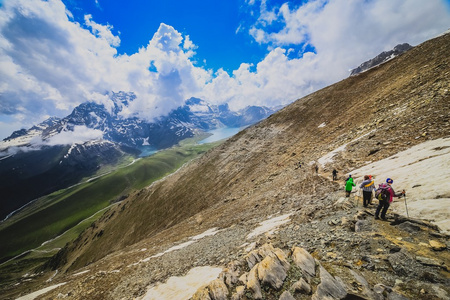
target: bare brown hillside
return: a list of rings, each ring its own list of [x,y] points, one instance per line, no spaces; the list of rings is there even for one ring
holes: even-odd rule
[[[206,264],[225,265],[244,256],[240,247],[244,233],[230,237],[222,236],[223,244],[216,240],[214,255],[208,252],[206,244],[195,253],[146,266],[128,267],[132,262],[143,258],[138,249],[146,248],[146,256],[159,253],[172,245],[211,228],[243,230],[273,215],[296,212],[292,218],[297,225],[270,241],[285,251],[289,251],[302,234],[312,241],[305,244],[317,259],[322,259],[319,236],[325,231],[330,234],[325,222],[331,222],[335,216],[350,218],[359,211],[353,206],[345,208],[332,206],[342,186],[342,180],[349,171],[373,161],[382,159],[427,140],[450,136],[450,82],[449,54],[450,50],[450,33],[419,45],[400,56],[380,66],[344,80],[298,100],[267,119],[245,130],[168,177],[132,195],[108,212],[74,241],[61,250],[47,266],[46,275],[58,270],[55,281],[71,281],[62,288],[62,293],[70,298],[115,299],[142,296],[147,285],[164,280],[169,276],[183,274],[191,267]],[[322,241],[333,244],[334,256],[341,257],[347,251],[356,251],[368,237],[353,237],[354,227],[339,235],[323,237]],[[387,223],[374,225],[380,236],[371,235],[370,252],[382,248],[399,233]],[[344,151],[338,153],[332,164],[321,166],[317,175],[313,167],[322,156],[348,143]],[[447,267],[443,267],[431,275],[432,279],[417,279],[446,286],[450,277]],[[69,277],[82,268],[98,271],[107,270],[104,275],[89,277]],[[429,250],[424,256],[436,257],[449,264],[448,250],[436,253]],[[373,286],[384,278],[394,280],[387,275],[379,273],[368,284]],[[332,168],[339,170],[341,178],[339,182],[330,181]],[[325,267],[347,264],[347,259],[324,263]],[[403,291],[410,297],[418,285],[412,284]],[[278,299],[279,294],[269,294],[266,299]],[[428,292],[430,297],[425,299],[440,299]],[[310,222],[318,222],[315,231]],[[437,234],[444,243],[447,237]],[[106,272],[120,269],[118,274]],[[258,244],[267,242],[264,238]]]

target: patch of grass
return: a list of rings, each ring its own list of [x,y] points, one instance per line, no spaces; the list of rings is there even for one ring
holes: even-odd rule
[[[46,250],[63,247],[67,242],[75,238],[97,218],[102,214],[94,215],[134,190],[141,189],[171,173],[180,167],[185,163],[212,148],[215,144],[205,144],[199,145],[185,144],[180,146],[161,151],[149,157],[138,159],[132,164],[90,181],[64,190],[58,191],[40,199],[2,224],[0,226],[0,261],[4,261],[31,249],[37,248],[44,242],[52,239],[65,232],[64,237],[60,237],[42,248]],[[39,255],[36,251],[32,256]]]

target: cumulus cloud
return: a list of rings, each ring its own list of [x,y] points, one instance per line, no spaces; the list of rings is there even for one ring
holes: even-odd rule
[[[250,27],[248,32],[256,42],[267,46],[269,53],[256,67],[256,72],[251,72],[248,64],[243,64],[231,76],[219,70],[211,83],[206,85],[205,97],[216,97],[223,101],[230,101],[231,107],[240,108],[250,103],[270,105],[285,104],[342,79],[349,75],[349,70],[383,51],[389,50],[401,42],[416,45],[447,30],[450,19],[450,12],[444,1],[434,0],[424,2],[420,0],[374,0],[370,1],[344,0],[313,0],[294,7],[287,2],[277,7],[269,7],[269,1],[261,0],[259,7],[259,17]],[[255,1],[248,1],[249,5],[256,6]]]
[[[123,117],[136,116],[151,120],[168,113],[193,95],[218,104],[226,102],[236,109],[251,105],[283,105],[347,76],[349,70],[382,51],[392,49],[396,44],[406,42],[415,45],[448,29],[450,14],[444,1],[434,0],[374,0],[368,1],[346,0],[314,0],[295,6],[287,2],[279,6],[272,6],[270,0],[247,0],[246,4],[252,9],[250,15],[257,17],[252,25],[239,27],[236,34],[248,34],[258,43],[267,46],[267,55],[255,65],[244,62],[230,74],[222,70],[206,70],[194,64],[197,47],[188,35],[184,36],[170,25],[162,23],[147,44],[131,55],[119,55],[116,49],[121,43],[120,37],[114,34],[112,25],[99,24],[89,15],[85,15],[84,24],[75,23],[71,14],[60,0],[4,0],[0,9],[0,122],[11,124],[0,128],[0,133],[4,138],[11,133],[10,128],[30,127],[48,116],[65,116],[77,105],[88,100],[103,104],[110,109],[113,105],[108,95],[112,91],[133,91],[137,97],[122,113]]]
[[[77,105],[88,100],[93,100],[111,108],[111,101],[105,96],[111,91],[132,91],[138,96],[126,113],[151,120],[179,106],[193,91],[197,91],[209,73],[204,70],[195,68],[190,60],[196,47],[189,37],[184,37],[184,45],[182,35],[169,25],[162,24],[148,44],[133,55],[118,55],[115,47],[120,46],[120,38],[112,33],[113,26],[97,24],[90,15],[85,16],[85,25],[71,21],[71,15],[60,0],[41,1],[37,0],[6,0],[0,10],[0,122],[5,120],[5,116],[15,115],[15,123],[21,123],[29,126],[43,120],[44,115],[65,116]],[[151,65],[156,68],[158,72],[150,72]],[[26,119],[28,123],[20,121]]]

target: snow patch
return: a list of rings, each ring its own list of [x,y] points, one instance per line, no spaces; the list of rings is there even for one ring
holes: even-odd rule
[[[290,217],[293,213],[288,213],[290,214],[287,214],[272,218],[267,220],[260,223],[259,222],[260,226],[255,229],[249,234],[247,235],[247,239],[250,239],[264,233],[266,233],[270,235],[278,229],[278,227],[290,221]]]
[[[332,163],[333,161],[333,157],[337,155],[339,152],[344,151],[347,145],[352,143],[370,134],[376,130],[373,130],[369,132],[347,143],[328,153],[318,159],[318,163],[323,167],[328,163]]]
[[[86,271],[82,271],[74,274],[71,276],[78,276],[89,272],[91,270],[84,270]]]
[[[428,141],[396,154],[387,158],[367,165],[351,172],[356,181],[357,186],[361,182],[364,175],[370,175],[374,176],[376,185],[385,182],[388,177],[394,180],[393,187],[396,192],[406,189],[406,203],[410,217],[431,220],[444,231],[450,232],[450,138],[442,138],[436,140]],[[395,198],[390,209],[402,215],[406,215],[405,198]]]
[[[165,284],[158,284],[155,286],[150,288],[145,295],[140,300],[156,300],[162,299],[181,300],[190,299],[198,289],[208,284],[217,278],[222,271],[222,268],[205,266],[203,267],[197,267],[192,269],[183,277],[170,277]]]
[[[43,294],[44,294],[54,289],[58,288],[58,287],[66,284],[66,282],[62,282],[64,283],[61,283],[47,287],[38,291],[32,293],[18,298],[15,300],[32,300]]]
[[[174,246],[163,252],[141,260],[141,262],[147,262],[151,259],[154,258],[159,257],[165,254],[173,251],[182,249],[207,236],[215,235],[215,234],[220,231],[216,228],[212,228],[199,235],[190,238],[190,240],[184,243]],[[136,265],[137,264],[133,264],[129,266]]]
[[[317,127],[319,128],[322,128],[326,126],[326,123],[325,122],[321,124]]]

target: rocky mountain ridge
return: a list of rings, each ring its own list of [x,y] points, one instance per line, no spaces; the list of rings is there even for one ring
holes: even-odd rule
[[[398,56],[412,48],[412,46],[407,43],[402,43],[404,44],[399,44],[393,48],[394,49],[388,51],[384,51],[375,57],[363,63],[359,66],[351,71],[350,76],[356,75],[369,69],[379,65]]]
[[[253,106],[237,111],[231,111],[227,105],[212,105],[203,100],[196,98],[188,99],[184,105],[172,111],[166,116],[162,116],[152,121],[145,120],[137,117],[123,117],[122,113],[136,97],[133,93],[120,92],[114,93],[109,97],[115,106],[110,110],[103,105],[92,102],[85,102],[76,107],[69,116],[61,119],[52,117],[38,125],[27,130],[23,129],[15,132],[0,144],[0,150],[6,150],[11,146],[27,146],[38,136],[44,142],[61,133],[74,131],[76,126],[83,126],[87,128],[102,131],[102,139],[130,147],[137,148],[143,146],[151,146],[157,149],[167,148],[176,144],[180,141],[206,131],[222,127],[243,127],[257,122],[272,114],[275,110],[270,108]]]
[[[68,244],[43,268],[28,275],[17,285],[5,290],[4,295],[23,295],[47,286],[54,286],[53,290],[42,295],[40,299],[155,299],[152,295],[158,288],[168,293],[172,289],[164,286],[172,277],[183,278],[196,267],[218,267],[223,271],[220,275],[203,281],[190,296],[178,299],[352,299],[449,299],[449,236],[430,222],[406,216],[390,209],[388,222],[373,219],[374,207],[363,208],[357,192],[349,199],[344,197],[343,182],[348,173],[383,159],[393,162],[400,152],[429,141],[440,141],[428,158],[435,158],[437,151],[447,151],[450,128],[449,56],[450,33],[419,45],[390,61],[302,98],[259,123],[246,129],[164,179],[131,195],[108,211],[76,240]],[[429,201],[449,198],[450,191],[445,189]],[[407,195],[414,195],[414,189],[423,183],[412,180]],[[437,183],[447,179],[448,174],[430,174]],[[332,169],[339,170],[339,181],[331,181]],[[376,178],[388,177],[387,171],[380,171]],[[165,294],[165,299],[177,299],[177,294]],[[257,230],[275,222],[275,227]],[[418,167],[419,160],[409,163]],[[449,213],[441,206],[444,216]],[[441,162],[448,165],[448,158]]]

